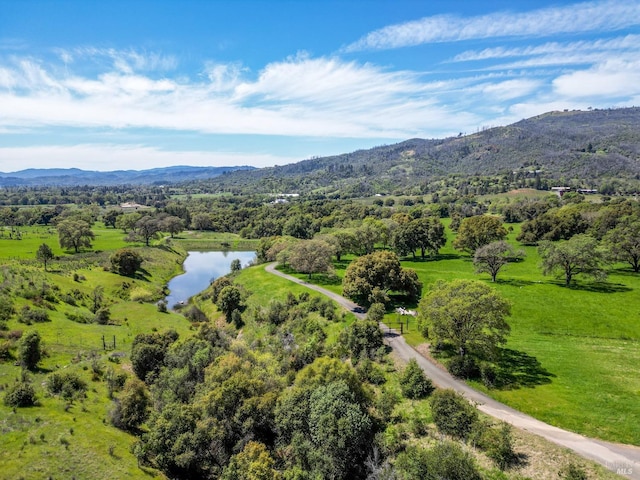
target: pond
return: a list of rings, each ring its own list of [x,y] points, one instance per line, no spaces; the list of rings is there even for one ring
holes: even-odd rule
[[[181,302],[186,303],[189,297],[201,292],[209,285],[211,281],[230,272],[231,268],[231,262],[238,258],[244,268],[255,258],[255,251],[209,251],[205,252],[193,251],[188,254],[183,264],[184,273],[171,279],[168,285],[170,293],[165,299],[169,308]]]

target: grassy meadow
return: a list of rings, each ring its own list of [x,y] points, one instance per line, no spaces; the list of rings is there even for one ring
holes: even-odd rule
[[[506,265],[499,274],[496,283],[492,283],[489,274],[475,274],[471,258],[451,248],[454,235],[447,227],[448,241],[436,259],[403,258],[403,266],[416,270],[427,292],[430,284],[440,279],[449,280],[460,278],[481,280],[496,288],[512,302],[512,315],[508,320],[511,330],[502,365],[513,372],[513,383],[509,389],[488,389],[478,382],[473,385],[495,398],[551,424],[590,436],[616,442],[640,445],[640,423],[637,418],[640,398],[640,275],[634,274],[623,265],[614,265],[605,282],[595,283],[589,279],[579,279],[570,288],[564,287],[564,280],[542,275],[539,267],[540,259],[535,247],[521,247],[515,239],[519,231],[519,225],[513,225],[507,240],[519,249],[523,248],[527,256],[520,262]],[[384,319],[387,324],[397,327],[399,322],[410,318],[409,325],[403,324],[406,339],[414,346],[427,342],[417,330],[414,319],[389,312]],[[349,262],[354,257],[347,257],[335,266],[336,279],[331,280],[319,275],[312,280],[337,293],[341,292],[341,279]]]
[[[105,479],[110,478],[163,478],[159,473],[140,469],[129,449],[136,437],[112,427],[105,428],[111,404],[104,379],[109,372],[121,372],[125,369],[133,338],[139,333],[174,328],[181,336],[190,335],[191,324],[180,314],[159,312],[152,300],[162,298],[165,284],[171,277],[180,272],[185,253],[165,247],[139,250],[143,257],[142,272],[134,279],[120,276],[105,270],[111,251],[126,245],[122,231],[96,226],[93,250],[73,255],[60,249],[54,231],[43,227],[21,228],[20,240],[9,237],[6,231],[0,238],[0,279],[4,293],[12,296],[17,314],[26,305],[32,305],[32,292],[42,289],[46,298],[68,298],[75,291],[75,306],[60,300],[43,302],[50,321],[29,325],[17,321],[17,315],[7,323],[8,332],[38,330],[47,354],[40,363],[37,371],[29,374],[40,402],[38,407],[13,409],[0,403],[0,426],[3,447],[0,451],[0,479],[47,478]],[[55,371],[76,372],[88,385],[86,398],[70,402],[46,393],[45,384],[47,375]],[[110,309],[109,325],[71,321],[64,313],[83,311],[90,317],[91,294],[98,287],[102,287],[104,304]],[[0,362],[0,387],[4,389],[21,377],[21,368],[10,362]],[[58,257],[49,263],[47,273],[35,258],[37,247],[46,242]],[[108,347],[104,349],[103,338]]]
[[[237,249],[244,240],[228,234],[184,233],[169,242],[159,240],[154,248],[140,248],[144,270],[134,279],[119,276],[104,269],[112,250],[127,245],[120,230],[95,227],[94,251],[75,254],[58,249],[56,236],[44,227],[23,228],[20,240],[0,235],[0,282],[15,300],[17,311],[32,302],[27,293],[41,288],[59,297],[79,290],[77,305],[53,301],[47,308],[51,321],[28,326],[14,318],[8,322],[9,331],[37,329],[41,334],[47,353],[36,372],[30,374],[40,402],[37,407],[13,409],[0,403],[0,430],[2,437],[0,478],[74,478],[78,479],[137,478],[166,478],[156,471],[140,468],[130,449],[136,438],[109,425],[108,415],[111,405],[104,379],[109,374],[129,372],[128,358],[133,338],[139,333],[175,329],[183,338],[193,333],[192,326],[181,314],[159,312],[153,301],[162,297],[167,281],[179,271],[187,249],[216,249],[216,241]],[[637,426],[630,415],[640,387],[627,381],[638,376],[637,332],[631,319],[622,326],[617,316],[629,311],[626,302],[636,289],[635,278],[621,271],[598,289],[587,283],[571,290],[537,273],[535,251],[531,249],[527,260],[507,267],[496,285],[515,304],[511,323],[513,332],[508,345],[514,362],[520,362],[520,388],[506,391],[490,391],[492,395],[552,423],[595,436],[632,443],[638,438]],[[234,279],[250,293],[249,308],[264,306],[274,299],[283,300],[290,294],[311,293],[304,287],[267,273],[261,265],[242,270]],[[404,265],[416,269],[426,286],[439,278],[489,278],[474,275],[470,259],[446,247],[438,260],[405,260]],[[396,421],[383,433],[398,440],[433,427],[427,401],[402,400],[395,410]],[[69,401],[46,393],[46,376],[53,371],[77,372],[88,385],[86,398]],[[95,287],[102,287],[110,314],[110,325],[74,323],[64,314],[88,308]],[[547,444],[535,446],[535,457],[554,457],[553,471],[577,457]],[[350,312],[342,312],[336,322],[324,322],[329,347],[336,342],[341,331],[355,319]],[[21,368],[10,362],[0,362],[0,388],[5,388],[21,377]],[[270,333],[271,326],[250,321],[241,334],[250,345]],[[57,256],[45,272],[34,253],[43,241],[51,246]],[[193,300],[211,319],[220,315],[206,294]],[[388,390],[398,393],[397,377],[392,373],[401,367],[389,361],[386,372]],[[520,451],[530,451],[530,444],[540,441],[519,431],[516,437]],[[340,281],[314,277],[314,281],[340,293]],[[415,345],[425,342],[411,323],[406,337]],[[480,456],[481,464],[497,478],[506,478]],[[614,478],[606,470],[590,465],[598,478]],[[532,458],[529,468],[534,472],[548,467]],[[342,276],[350,258],[338,265],[337,278]],[[566,315],[574,310],[581,321],[572,323]],[[397,320],[395,313],[386,315],[389,324]],[[117,344],[104,350],[103,341]],[[609,313],[609,318],[598,317],[597,313]]]

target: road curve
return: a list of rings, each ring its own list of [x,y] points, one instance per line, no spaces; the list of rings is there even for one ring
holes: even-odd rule
[[[405,361],[415,359],[428,377],[440,388],[449,388],[458,392],[474,403],[480,411],[523,430],[536,434],[552,442],[567,448],[588,459],[592,460],[629,479],[640,480],[640,447],[612,443],[586,437],[545,423],[497,401],[451,376],[448,372],[420,354],[405,342],[404,338],[385,325],[381,324],[387,344]],[[353,311],[360,306],[346,298],[321,287],[276,270],[277,261],[264,267],[266,271],[316,291],[330,298],[346,309],[352,312],[357,318],[364,319],[367,315]]]

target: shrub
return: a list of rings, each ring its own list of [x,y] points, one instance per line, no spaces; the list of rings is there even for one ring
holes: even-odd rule
[[[15,314],[15,310],[13,306],[12,300],[8,297],[4,296],[0,296],[0,321],[7,321]]]
[[[65,316],[70,320],[77,323],[86,324],[93,322],[94,316],[84,312],[80,311],[72,311],[70,312],[65,312]]]
[[[112,270],[117,273],[124,276],[131,276],[135,275],[136,271],[140,269],[143,260],[140,254],[133,250],[128,248],[123,248],[111,255],[110,259]]]
[[[24,382],[19,382],[9,387],[5,395],[4,400],[5,405],[13,407],[24,407],[35,406],[37,399],[34,388],[30,383]]]
[[[370,321],[377,322],[382,321],[386,312],[385,305],[382,303],[373,303],[368,310],[367,313],[366,319]]]
[[[62,373],[54,372],[48,376],[47,385],[47,390],[52,394],[60,394],[65,399],[70,400],[76,398],[83,398],[88,386],[76,373],[68,372]]]
[[[114,407],[110,413],[110,418],[113,425],[124,430],[135,430],[145,421],[148,416],[151,400],[149,395],[143,382],[135,378],[131,378],[125,383],[123,391],[120,397],[114,400]]]
[[[468,355],[463,356],[456,356],[452,358],[447,366],[448,371],[453,375],[459,378],[470,379],[476,378],[480,375],[480,371],[474,358]]]
[[[207,322],[208,318],[204,312],[194,305],[190,306],[183,314],[184,316],[192,322]]]
[[[96,323],[101,325],[105,325],[109,324],[110,316],[110,310],[107,308],[100,308],[96,313],[93,320]]]
[[[47,311],[42,309],[32,309],[28,306],[24,306],[22,310],[18,321],[25,324],[30,325],[33,323],[42,323],[50,321],[50,319]]]
[[[366,357],[360,361],[356,368],[356,372],[360,380],[364,382],[365,381],[374,385],[380,385],[386,382],[384,371],[375,363],[373,362]]]
[[[18,350],[19,355],[18,356],[21,364],[25,369],[34,370],[39,362],[43,354],[40,336],[37,331],[31,331],[24,336],[21,340]]]
[[[378,352],[379,348],[383,346],[383,335],[377,322],[366,320],[357,320],[347,327],[340,335],[340,343],[345,347],[352,358],[357,359],[365,356],[371,358],[375,358]]]
[[[463,480],[481,480],[481,476],[477,469],[473,458],[469,453],[464,451],[460,445],[446,441],[437,444],[429,450],[413,446],[409,447],[397,457],[396,466],[399,479],[408,480],[420,479],[425,480],[438,480],[442,479]]]
[[[498,374],[495,367],[491,364],[486,362],[481,364],[480,369],[480,377],[483,384],[488,388],[494,388],[498,381]]]
[[[399,379],[401,390],[405,397],[411,399],[418,399],[423,398],[429,395],[433,392],[434,388],[431,380],[427,378],[415,359],[411,359]]]
[[[130,292],[130,300],[134,302],[141,302],[139,303],[149,302],[153,300],[153,293],[150,291],[142,287],[134,287]]]
[[[484,450],[488,457],[495,462],[500,469],[504,470],[514,463],[515,458],[516,460],[516,455],[513,449],[513,441],[511,433],[511,425],[504,423],[499,429],[493,428],[482,428],[477,445],[480,449]]]
[[[466,439],[469,435],[478,421],[478,414],[475,408],[468,403],[466,399],[451,389],[436,391],[432,396],[430,402],[432,412],[433,420],[440,432],[457,438]]]
[[[11,351],[13,347],[13,343],[10,341],[3,341],[0,345],[0,361],[4,361],[11,360],[13,359],[13,355]]]
[[[579,466],[573,463],[570,463],[564,467],[558,474],[559,477],[565,480],[588,480],[588,477],[585,471]]]

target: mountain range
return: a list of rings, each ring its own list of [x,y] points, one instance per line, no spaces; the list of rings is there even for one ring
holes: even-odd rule
[[[29,169],[8,173],[0,173],[0,186],[39,186],[43,185],[52,186],[98,185],[120,185],[129,184],[134,185],[169,184],[213,178],[220,175],[239,170],[251,170],[255,168],[250,166],[220,167],[173,166],[143,170],[122,170],[106,172],[82,170],[77,168]]]
[[[640,178],[640,107],[554,111],[505,126],[483,129],[474,133],[441,139],[412,139],[402,142],[334,156],[314,158],[287,165],[263,168],[245,167],[174,167],[137,171],[94,172],[77,169],[57,169],[27,170],[11,173],[0,173],[0,186],[25,185],[89,185],[193,183],[215,190],[237,190],[267,193],[360,190],[370,193],[386,192],[413,187],[452,176],[480,177],[511,176],[531,173],[553,182],[589,186],[597,186],[609,181],[639,182]]]

